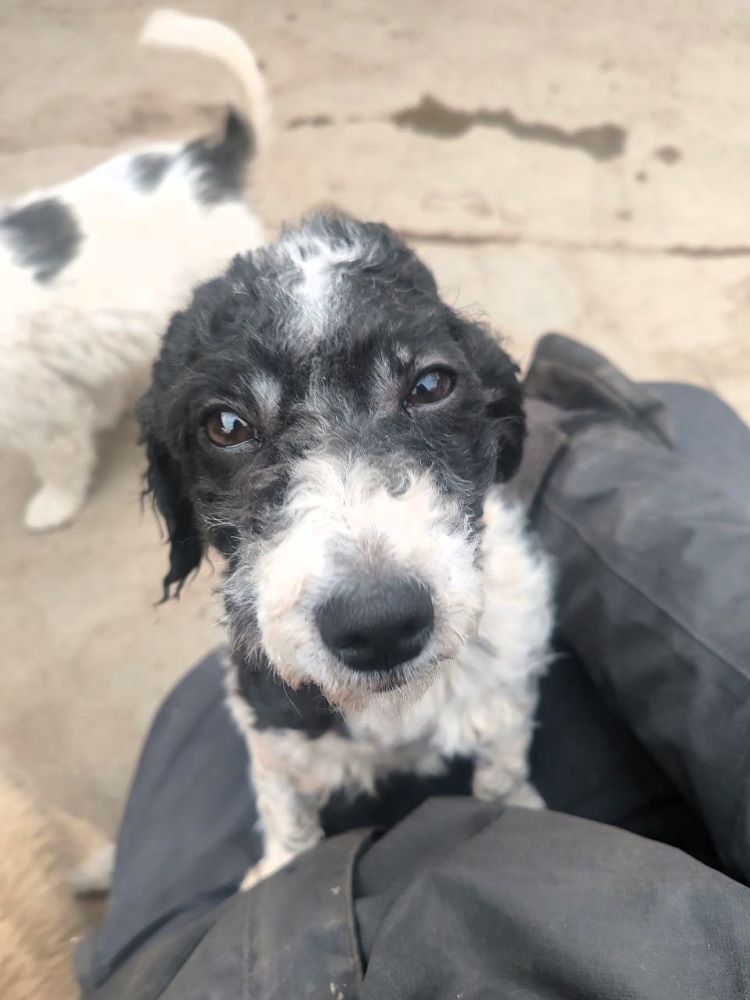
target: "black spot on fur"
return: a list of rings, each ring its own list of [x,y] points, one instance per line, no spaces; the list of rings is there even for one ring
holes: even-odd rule
[[[253,706],[254,729],[284,728],[302,731],[309,739],[314,739],[332,730],[344,736],[349,732],[343,716],[330,706],[319,687],[314,684],[304,684],[294,689],[285,684],[265,661],[260,657],[252,662],[244,662],[238,669],[238,682],[240,694]]]
[[[155,153],[144,153],[133,157],[130,165],[129,172],[137,189],[144,193],[149,193],[158,187],[173,161],[173,157],[167,154]]]
[[[242,198],[245,185],[246,167],[257,151],[254,132],[243,117],[234,110],[230,110],[225,121],[224,133],[218,141],[205,138],[193,141],[185,147],[184,154],[197,174],[198,199],[205,204],[213,204]]]
[[[46,198],[9,212],[0,218],[0,237],[11,249],[17,263],[32,270],[35,280],[41,283],[49,282],[65,268],[75,257],[83,237],[72,210],[57,198]]]
[[[389,829],[404,819],[428,798],[443,796],[467,796],[471,794],[475,765],[472,759],[465,757],[454,757],[447,761],[445,774],[427,776],[407,773],[393,773],[377,778],[374,795],[364,792],[353,796],[350,789],[336,789],[321,810],[321,824],[326,836],[331,836],[357,828],[372,826],[382,829]]]

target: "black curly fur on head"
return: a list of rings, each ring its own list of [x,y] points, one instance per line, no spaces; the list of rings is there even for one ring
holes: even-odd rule
[[[524,417],[516,367],[495,338],[479,325],[461,317],[440,300],[432,274],[387,226],[317,215],[285,233],[277,244],[236,258],[225,275],[198,288],[188,309],[173,318],[154,368],[152,386],[140,404],[139,415],[149,463],[147,484],[167,525],[172,556],[164,590],[177,587],[200,562],[206,544],[215,545],[231,562],[241,544],[262,535],[283,502],[293,464],[314,449],[355,456],[397,471],[407,460],[429,470],[441,489],[459,502],[468,520],[478,525],[485,494],[493,482],[509,480],[519,464],[524,433]],[[434,365],[455,374],[455,390],[442,404],[412,415],[402,401],[417,376]],[[213,407],[234,412],[257,430],[253,446],[221,450],[210,443],[204,431],[205,416]]]

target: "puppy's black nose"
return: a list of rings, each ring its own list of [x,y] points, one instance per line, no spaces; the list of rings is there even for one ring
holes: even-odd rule
[[[418,581],[407,579],[390,579],[368,584],[360,583],[354,588],[340,591],[329,598],[317,611],[317,624],[324,643],[334,655],[352,669],[365,671],[387,670],[415,657],[422,651],[431,633],[434,621],[434,611],[429,589]]]

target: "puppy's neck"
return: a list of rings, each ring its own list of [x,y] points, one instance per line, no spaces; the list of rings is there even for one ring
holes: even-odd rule
[[[346,726],[341,712],[331,705],[319,687],[312,683],[305,683],[293,688],[282,680],[261,651],[257,651],[251,656],[235,653],[232,658],[236,679],[234,693],[242,698],[250,707],[253,728],[261,730],[270,728],[293,729],[301,732],[311,738],[315,738],[329,731],[346,732]]]

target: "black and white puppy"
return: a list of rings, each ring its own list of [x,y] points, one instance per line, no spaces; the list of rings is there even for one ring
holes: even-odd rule
[[[279,242],[236,258],[225,275],[198,288],[191,306],[172,320],[139,413],[148,455],[148,485],[168,527],[172,558],[165,589],[178,588],[211,544],[226,558],[224,600],[233,653],[229,671],[230,706],[249,746],[254,787],[265,838],[265,855],[244,881],[247,888],[320,839],[319,810],[336,789],[373,790],[378,777],[394,771],[437,774],[455,754],[475,759],[474,794],[530,805],[542,804],[527,780],[527,758],[538,680],[547,659],[552,610],[548,565],[525,536],[523,513],[503,499],[502,485],[520,464],[525,419],[515,366],[492,335],[442,302],[431,273],[387,227],[319,215],[284,233]]]

